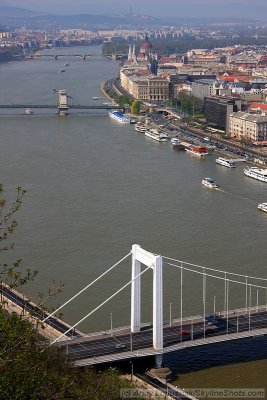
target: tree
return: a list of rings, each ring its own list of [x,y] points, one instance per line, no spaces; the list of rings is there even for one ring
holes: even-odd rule
[[[66,356],[60,348],[55,346],[47,346],[46,342],[42,340],[37,330],[38,324],[33,324],[32,320],[21,314],[16,313],[8,314],[4,307],[5,303],[0,297],[0,400],[60,400],[64,399],[95,400],[111,400],[120,398],[120,389],[131,386],[130,382],[121,378],[116,371],[110,370],[99,373],[93,368],[75,369],[68,361]],[[9,206],[4,198],[0,199],[0,225],[1,231],[0,240],[4,245],[0,248],[1,252],[14,248],[14,244],[4,244],[15,230],[17,223],[13,216],[20,209],[25,190],[18,188],[16,198]],[[26,283],[37,275],[28,268],[24,274],[21,269],[21,259],[11,265],[0,264],[1,286],[3,281],[13,287],[17,287]],[[55,285],[44,299],[42,303],[48,298],[56,294],[62,288]],[[3,193],[3,185],[0,185],[0,192]]]
[[[118,100],[118,102],[120,106],[131,105],[132,101],[129,97],[125,96],[120,96]]]
[[[131,105],[131,113],[136,115],[139,114],[141,106],[140,107],[140,102],[138,100],[134,100]]]
[[[22,200],[26,192],[25,190],[18,186],[16,195],[14,200],[9,204],[5,198],[0,198],[0,242],[2,243],[2,247],[0,247],[0,253],[14,248],[14,243],[9,243],[8,241],[11,235],[15,230],[17,226],[17,221],[13,218],[14,214],[20,210],[22,204]],[[1,282],[5,281],[9,286],[13,287],[20,286],[26,283],[31,280],[36,276],[37,272],[30,269],[26,269],[26,271],[20,271],[22,260],[18,259],[12,264],[0,263],[0,274]],[[2,196],[4,192],[4,188],[3,184],[0,184],[0,192]]]

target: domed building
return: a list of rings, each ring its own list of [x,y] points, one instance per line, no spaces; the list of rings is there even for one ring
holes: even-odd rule
[[[132,48],[131,44],[129,48],[128,60],[137,62],[140,61],[146,61],[157,60],[158,58],[158,54],[152,51],[152,45],[147,36],[146,35],[145,39],[140,48],[139,54],[135,54],[135,46],[134,44]]]
[[[146,54],[149,55],[152,51],[152,45],[150,41],[149,41],[147,36],[146,36],[144,41],[140,48],[140,53]]]

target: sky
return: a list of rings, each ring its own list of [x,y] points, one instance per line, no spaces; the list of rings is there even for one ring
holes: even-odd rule
[[[34,11],[41,11],[60,14],[71,14],[86,13],[90,14],[121,13],[129,13],[131,7],[133,13],[146,14],[157,17],[214,17],[235,17],[257,19],[262,19],[263,14],[267,18],[267,0],[0,0],[0,4],[30,9]]]

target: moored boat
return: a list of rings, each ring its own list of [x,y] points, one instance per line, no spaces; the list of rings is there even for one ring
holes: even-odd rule
[[[224,166],[230,168],[235,168],[236,166],[235,162],[231,160],[221,157],[220,157],[215,160],[216,163]]]
[[[263,182],[267,182],[267,169],[261,169],[257,167],[245,167],[243,171],[245,175],[255,179]]]
[[[138,123],[135,125],[135,131],[142,133],[145,133],[146,129],[147,130],[146,126]]]
[[[209,154],[207,148],[203,146],[200,146],[192,145],[187,148],[185,150],[194,155],[196,155],[200,157],[207,156]]]
[[[180,150],[185,151],[185,147],[178,138],[173,138],[172,140],[171,138],[171,143],[174,150]]]
[[[109,111],[109,116],[113,119],[122,124],[129,124],[130,122],[130,118],[123,113],[123,112],[114,110],[116,111]]]
[[[211,178],[207,177],[208,178],[204,178],[202,181],[202,185],[209,188],[214,189],[218,188],[218,186],[215,181]]]
[[[33,114],[33,110],[30,108],[26,108],[25,111],[26,114],[29,115]]]
[[[155,129],[151,128],[153,129],[147,130],[145,132],[145,136],[149,137],[150,138],[159,142],[167,142],[168,140],[168,135],[164,133],[160,133]]]
[[[171,140],[171,144],[179,144],[182,142],[177,138],[172,138]]]
[[[266,203],[262,203],[258,204],[257,208],[262,211],[266,212],[267,214],[267,203],[265,202]]]

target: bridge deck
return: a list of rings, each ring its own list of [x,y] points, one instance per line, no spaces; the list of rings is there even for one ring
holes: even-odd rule
[[[67,353],[70,360],[77,366],[97,364],[121,360],[167,353],[180,350],[187,348],[246,338],[250,337],[267,335],[267,312],[265,306],[256,310],[253,308],[246,310],[236,310],[229,313],[227,319],[225,314],[221,319],[220,325],[214,326],[209,326],[207,321],[204,326],[203,317],[197,317],[185,320],[173,322],[172,327],[165,323],[163,332],[164,340],[164,348],[160,350],[155,350],[152,345],[152,327],[147,325],[139,332],[131,335],[130,328],[124,328],[115,332],[109,332],[105,335],[98,334],[61,342],[59,345],[65,347]],[[183,336],[180,332],[181,329],[188,333]],[[115,348],[118,344],[123,345],[123,348]]]
[[[58,105],[47,105],[27,104],[0,104],[0,109],[24,109],[28,108],[35,109],[58,109]],[[68,105],[69,109],[96,109],[103,110],[101,109],[110,110],[117,109],[121,109],[123,108],[118,105]]]

